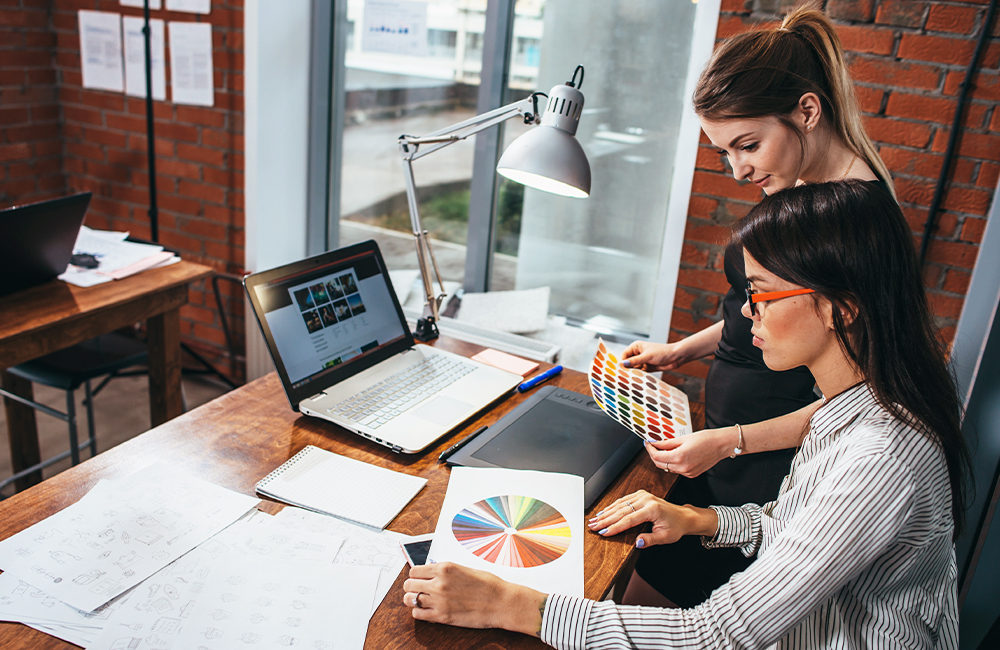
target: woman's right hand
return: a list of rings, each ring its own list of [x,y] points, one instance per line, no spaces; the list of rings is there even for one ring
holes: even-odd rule
[[[638,369],[647,372],[661,372],[675,369],[688,361],[682,353],[679,343],[654,343],[646,341],[635,341],[625,349],[622,355],[622,362],[625,367]]]
[[[705,429],[680,437],[645,443],[645,448],[652,461],[660,469],[690,478],[694,478],[711,468],[721,460],[730,456],[739,441],[739,435],[734,426],[717,429]]]

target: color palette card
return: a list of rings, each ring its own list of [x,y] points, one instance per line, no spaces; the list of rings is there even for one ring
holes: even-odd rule
[[[598,351],[592,362],[590,373],[591,389],[595,400],[606,413],[645,440],[658,441],[687,434],[692,432],[688,397],[684,392],[643,371],[623,367],[617,357],[608,350],[603,340],[599,340]]]

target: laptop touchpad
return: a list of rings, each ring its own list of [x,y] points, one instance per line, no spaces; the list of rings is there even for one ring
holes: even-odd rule
[[[446,426],[470,412],[474,405],[446,396],[439,396],[409,413],[412,415],[424,419],[440,426]]]

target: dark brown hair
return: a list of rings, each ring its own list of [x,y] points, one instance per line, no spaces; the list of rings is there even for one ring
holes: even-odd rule
[[[895,197],[895,190],[889,172],[864,128],[860,111],[839,38],[829,20],[820,12],[805,5],[787,15],[779,28],[747,32],[730,38],[719,46],[699,80],[693,99],[695,111],[699,116],[712,120],[757,118],[774,115],[802,139],[802,133],[788,118],[804,94],[811,92],[816,94],[838,137],[873,170]]]
[[[880,405],[900,421],[910,424],[939,444],[948,465],[956,539],[961,530],[970,461],[961,430],[961,405],[953,378],[946,364],[944,347],[937,338],[923,286],[910,229],[894,199],[874,182],[851,180],[794,186],[766,197],[735,225],[733,237],[763,267],[786,281],[815,290],[817,295],[832,302],[833,323],[840,345],[861,372]],[[855,315],[850,324],[844,319],[843,312]]]

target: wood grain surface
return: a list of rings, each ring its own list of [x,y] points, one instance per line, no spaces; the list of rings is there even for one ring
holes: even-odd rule
[[[451,471],[436,460],[439,453],[481,425],[489,425],[530,396],[515,393],[418,455],[398,454],[332,424],[298,414],[290,408],[277,376],[272,373],[18,494],[0,503],[0,539],[4,539],[76,502],[102,478],[120,478],[160,460],[184,472],[244,494],[254,495],[254,484],[309,444],[366,462],[429,479],[427,485],[387,528],[405,534],[422,534],[434,531]],[[370,622],[365,648],[384,650],[395,648],[544,648],[538,639],[496,630],[468,630],[415,621],[402,603],[403,571]],[[585,540],[585,593],[588,598],[603,599],[627,565],[634,550],[636,530],[609,540],[587,533]],[[665,496],[674,477],[656,469],[644,453],[640,453],[587,513],[588,517],[621,496],[642,488]],[[22,625],[0,623],[0,647],[12,649],[59,649],[73,646]],[[585,374],[567,370],[549,383],[580,392],[589,393]],[[465,355],[476,354],[482,347],[442,338],[435,345]],[[258,507],[273,514],[281,509],[282,505],[266,500]],[[693,405],[697,423],[702,413]]]

